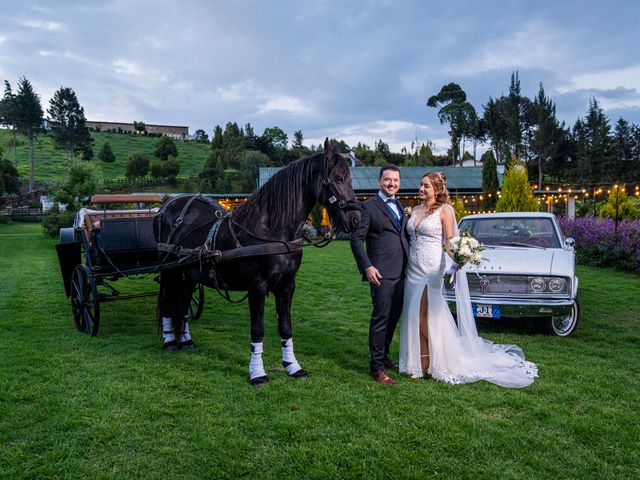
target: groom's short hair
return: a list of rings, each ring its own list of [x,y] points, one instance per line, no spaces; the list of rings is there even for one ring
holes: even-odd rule
[[[399,176],[401,175],[400,170],[396,165],[391,164],[387,164],[383,166],[382,166],[379,173],[379,181],[382,177],[385,170],[390,170],[398,172]]]

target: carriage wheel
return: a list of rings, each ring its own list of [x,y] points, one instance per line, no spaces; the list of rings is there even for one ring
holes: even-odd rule
[[[96,336],[99,328],[99,301],[98,294],[93,273],[87,266],[81,264],[76,266],[72,274],[71,295],[71,306],[75,324],[79,331]]]
[[[199,283],[196,287],[192,295],[191,301],[189,307],[189,320],[196,320],[200,318],[202,314],[204,305],[205,297],[204,289],[203,285]]]

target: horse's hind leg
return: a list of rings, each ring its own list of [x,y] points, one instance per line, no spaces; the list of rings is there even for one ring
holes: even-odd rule
[[[276,311],[278,322],[279,333],[281,338],[282,362],[289,376],[296,378],[306,377],[308,374],[299,364],[294,354],[291,323],[291,307],[295,286],[293,281],[289,286],[275,294],[276,306]]]
[[[160,282],[160,290],[158,298],[157,311],[158,320],[163,342],[163,350],[174,351],[179,348],[184,349],[193,348],[193,342],[190,335],[188,323],[188,307],[194,286],[192,282],[187,280],[183,272],[166,272],[161,275]]]
[[[188,317],[189,308],[195,288],[195,286],[193,282],[189,280],[185,280],[182,285],[180,302],[183,320],[182,325],[182,329],[179,330],[178,341],[178,349],[182,350],[189,349],[193,349],[195,345],[190,334],[189,327],[189,315]]]
[[[249,292],[249,302],[251,322],[251,355],[249,367],[250,379],[250,384],[255,387],[260,387],[268,382],[268,377],[264,369],[262,354],[263,350],[264,328],[264,314],[265,292],[253,290]]]

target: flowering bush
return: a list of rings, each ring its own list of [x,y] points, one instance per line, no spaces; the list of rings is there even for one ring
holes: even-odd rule
[[[640,273],[640,220],[619,222],[616,233],[614,220],[607,218],[595,218],[591,216],[573,219],[558,217],[560,227],[566,237],[573,237],[576,243],[576,258],[579,263],[596,266],[605,266]]]

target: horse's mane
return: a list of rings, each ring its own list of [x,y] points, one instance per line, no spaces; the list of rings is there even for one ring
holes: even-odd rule
[[[315,180],[312,174],[312,164],[317,158],[322,156],[323,152],[305,156],[291,163],[277,172],[261,187],[255,192],[243,203],[234,209],[234,217],[240,222],[256,211],[268,212],[269,218],[269,229],[284,225],[296,212],[296,208],[305,193],[305,187],[308,188],[314,180],[319,184],[321,180],[319,174]]]

